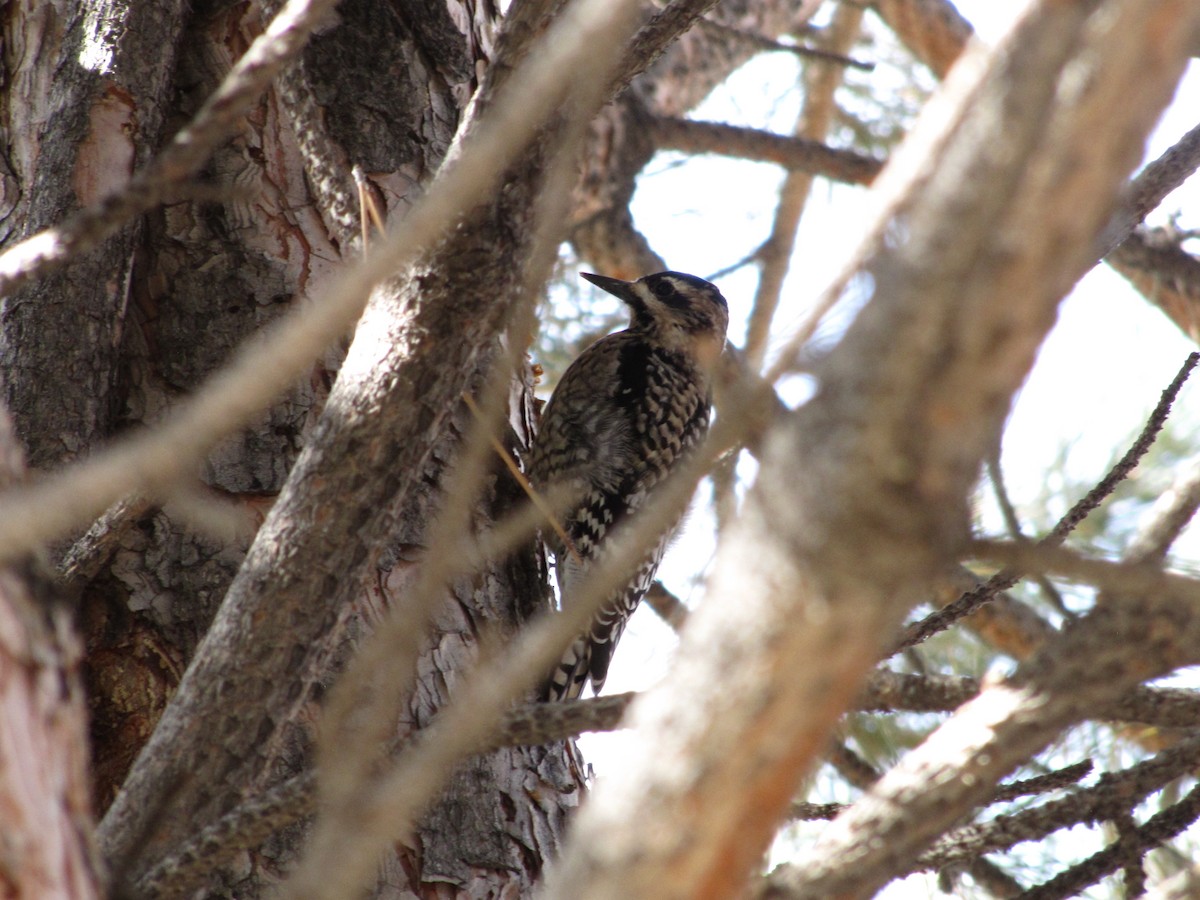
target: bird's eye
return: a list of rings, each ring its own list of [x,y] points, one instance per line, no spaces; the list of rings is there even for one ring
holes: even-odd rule
[[[651,289],[655,296],[661,299],[665,299],[671,297],[675,292],[673,285],[668,281],[659,281],[653,285]]]

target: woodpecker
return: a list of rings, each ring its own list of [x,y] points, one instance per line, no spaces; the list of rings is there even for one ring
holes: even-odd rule
[[[554,557],[561,607],[569,606],[595,561],[602,558],[614,530],[654,498],[654,489],[698,446],[707,431],[711,407],[711,373],[724,346],[728,320],[727,301],[712,283],[691,275],[666,270],[629,282],[584,272],[582,277],[625,302],[632,313],[629,327],[592,343],[567,369],[545,407],[530,453],[529,478],[535,489],[545,495],[557,490],[569,495],[574,505],[560,518],[570,547],[547,528],[546,540]],[[588,630],[573,642],[544,687],[544,699],[575,699],[590,679],[595,695],[601,692],[616,645],[628,619],[648,589],[668,543],[679,522],[678,516],[644,552],[630,581],[604,601]]]

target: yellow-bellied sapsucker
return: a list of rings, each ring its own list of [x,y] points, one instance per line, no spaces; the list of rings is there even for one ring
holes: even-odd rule
[[[565,489],[574,504],[560,519],[574,551],[548,529],[545,536],[554,554],[561,606],[568,606],[596,560],[606,552],[606,540],[632,514],[653,500],[655,487],[698,445],[707,431],[711,405],[711,373],[724,345],[728,319],[727,301],[713,284],[694,276],[670,271],[648,275],[632,283],[587,273],[582,277],[624,301],[632,309],[631,326],[591,344],[567,369],[542,414],[540,428],[531,448],[529,476],[535,488],[544,493]],[[578,698],[589,678],[597,695],[605,680],[613,652],[628,619],[648,589],[679,518],[675,518],[644,553],[630,582],[607,598],[587,630],[574,641],[545,686],[546,699]]]

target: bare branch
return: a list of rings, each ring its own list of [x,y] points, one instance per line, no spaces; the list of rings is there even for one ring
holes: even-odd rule
[[[1195,341],[1200,339],[1200,261],[1181,247],[1181,236],[1172,229],[1154,229],[1139,227],[1105,258],[1107,263],[1130,282],[1144,297],[1159,308],[1187,335]]]
[[[60,579],[69,587],[80,588],[94,578],[114,553],[121,539],[153,505],[143,497],[135,496],[120,500],[104,513],[65,553],[58,566]]]
[[[883,667],[873,672],[859,701],[858,708],[865,711],[875,710],[892,711],[902,710],[915,711],[952,711],[978,694],[979,682],[973,678],[938,675],[918,675],[894,672]]]
[[[253,798],[203,829],[180,848],[156,863],[137,883],[135,890],[137,896],[180,896],[194,888],[199,881],[244,850],[258,847],[275,832],[300,820],[315,811],[316,781],[312,773],[304,773],[277,786],[264,796]]]
[[[1025,569],[1035,567],[1103,584],[1108,592],[1090,613],[1067,628],[1004,682],[990,686],[967,704],[882,779],[877,787],[837,820],[806,861],[791,872],[787,897],[823,896],[861,881],[863,870],[851,871],[839,866],[828,854],[852,853],[860,867],[864,865],[857,835],[876,834],[880,843],[866,854],[883,857],[889,874],[900,873],[914,847],[914,833],[928,839],[984,798],[985,787],[1039,750],[1066,726],[1128,699],[1127,693],[1135,684],[1197,661],[1196,644],[1200,639],[1200,582],[1163,572],[1150,565],[1087,560],[1059,547],[984,544],[989,555]]]
[[[961,54],[973,34],[973,28],[949,0],[874,0],[871,5],[917,59],[925,63],[939,78],[944,77]]]
[[[1114,843],[1047,882],[1025,892],[1023,896],[1032,900],[1057,900],[1078,895],[1079,891],[1122,867],[1129,858],[1139,858],[1148,850],[1158,846],[1176,836],[1195,822],[1200,813],[1200,784],[1197,784],[1177,803],[1151,817],[1145,824],[1131,829]],[[1128,885],[1132,897],[1137,885]]]
[[[1015,540],[1026,539],[1015,508],[1007,491],[1000,456],[1000,448],[998,445],[990,455],[985,463],[989,481],[992,485],[995,498],[1011,538]],[[1071,618],[1071,613],[1066,607],[1060,594],[1049,580],[1037,575],[1035,579],[1045,599],[1065,618]]]
[[[760,279],[748,322],[745,352],[748,364],[757,370],[762,367],[772,322],[793,253],[800,218],[804,211],[813,182],[812,176],[806,172],[791,171],[781,186],[771,234],[757,254],[761,264]],[[794,129],[796,138],[817,143],[824,142],[835,110],[834,95],[843,78],[843,70],[830,66],[811,66],[805,69],[804,101]],[[863,13],[861,9],[848,5],[840,5],[836,10],[827,35],[827,47],[835,53],[844,53],[852,46],[859,33]]]
[[[180,849],[156,864],[136,885],[138,896],[181,895],[203,878],[242,851],[260,846],[270,835],[312,814],[317,808],[317,784],[313,773],[307,772],[278,785],[262,796],[253,798],[204,829]],[[615,729],[634,694],[625,694],[555,703],[535,703],[516,707],[505,716],[496,731],[475,748],[475,752],[484,753],[504,747],[548,743],[569,738],[588,731],[605,731]],[[418,741],[426,739],[423,732],[413,736]]]
[[[827,755],[827,760],[848,783],[861,790],[867,790],[879,780],[879,773],[875,768],[841,741],[835,741]]]
[[[1065,548],[1043,545],[976,540],[971,542],[971,550],[978,558],[1003,562],[1018,572],[1040,571],[1092,585],[1104,591],[1142,595],[1148,594],[1200,604],[1200,580],[1163,571],[1155,561],[1114,561],[1087,557]]]
[[[645,601],[655,613],[675,631],[680,631],[686,622],[689,611],[686,605],[666,588],[661,582],[656,580],[651,586],[645,597]]]
[[[1200,507],[1200,460],[1194,460],[1178,474],[1172,486],[1158,498],[1126,549],[1125,558],[1132,562],[1148,562],[1164,560],[1171,546],[1191,521]]]
[[[1122,771],[1104,773],[1095,785],[1039,806],[964,827],[948,833],[918,859],[919,867],[912,871],[931,870],[1008,848],[1025,841],[1039,840],[1057,831],[1078,824],[1104,820],[1114,808],[1132,809],[1148,796],[1189,772],[1200,756],[1200,745],[1193,739]]]
[[[1048,773],[1008,784],[1000,785],[993,794],[991,802],[1007,802],[1021,797],[1038,794],[1060,789],[1074,784],[1089,774],[1094,766],[1091,760],[1085,760]]]
[[[344,150],[333,138],[326,126],[324,115],[313,95],[302,59],[297,59],[276,78],[276,94],[300,149],[306,174],[326,226],[336,237],[344,254],[360,240],[360,220],[367,219],[367,213],[356,206],[355,199],[358,192],[351,176],[352,166]],[[274,17],[280,4],[279,0],[259,0],[265,17]]]
[[[1158,207],[1164,198],[1195,173],[1200,166],[1200,125],[1196,125],[1157,159],[1146,165],[1133,180],[1123,193],[1123,200],[1117,212],[1098,241],[1099,256],[1106,256],[1124,241],[1149,212]]]
[[[1027,659],[1050,636],[1057,630],[1034,609],[1008,592],[1000,592],[966,619],[964,624],[997,650],[1017,660]],[[960,564],[940,580],[931,598],[934,605],[945,606],[984,586],[985,580]]]
[[[655,143],[661,149],[676,150],[694,154],[711,153],[756,161],[777,163],[787,168],[809,172],[836,180],[857,184],[869,184],[883,167],[881,162],[853,151],[834,149],[820,143],[732,125],[668,117],[655,117],[649,123]]]
[[[789,818],[793,820],[803,820],[810,821],[814,820],[827,821],[834,819],[844,809],[846,805],[837,803],[820,804],[804,802],[794,802],[791,806],[789,812]]]
[[[1165,389],[1142,430],[1128,450],[1103,478],[1065,513],[1046,536],[1037,543],[1039,547],[1057,547],[1087,515],[1101,504],[1132,471],[1149,450],[1165,423],[1176,397],[1200,359],[1200,352],[1189,355],[1173,380]],[[978,588],[965,594],[957,600],[907,627],[903,638],[895,652],[920,643],[973,612],[1000,592],[1008,589],[1020,580],[1016,572],[1003,569]]]
[[[906,674],[881,668],[873,672],[857,705],[863,711],[952,712],[978,695],[981,686],[977,679],[959,676]],[[1092,718],[1116,722],[1139,723],[1164,728],[1186,729],[1200,727],[1200,693],[1188,689],[1137,687],[1113,703],[1092,711]]]

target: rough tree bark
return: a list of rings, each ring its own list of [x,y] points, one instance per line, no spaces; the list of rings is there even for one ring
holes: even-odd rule
[[[119,878],[135,879],[162,849],[299,764],[307,754],[313,712],[332,671],[411,582],[443,477],[469,419],[456,397],[476,390],[498,349],[493,337],[519,290],[540,166],[535,156],[498,205],[398,288],[393,345],[410,369],[387,406],[417,417],[394,433],[424,435],[420,441],[368,440],[371,475],[353,471],[363,447],[346,420],[351,404],[325,403],[341,354],[334,353],[249,429],[223,442],[172,504],[128,505],[99,543],[110,556],[81,584],[99,807],[116,800],[102,834]],[[196,184],[92,254],[105,269],[78,262],[6,303],[4,362],[23,437],[42,465],[66,458],[125,428],[155,421],[211,373],[239,341],[318,286],[350,249],[344,215],[320,188],[298,110],[318,108],[324,148],[340,166],[359,165],[389,212],[404,211],[443,159],[469,103],[495,60],[496,11],[491,3],[385,4],[348,0],[285,80],[287,95],[263,97]],[[248,4],[202,4],[149,11],[81,7],[73,20],[60,9],[17,6],[6,21],[10,48],[40,45],[41,52],[6,56],[12,92],[7,107],[8,195],[31,205],[8,214],[12,242],[114,189],[193,113],[261,28],[262,12]],[[529,888],[579,794],[580,768],[567,747],[503,751],[469,765],[381,878],[381,890],[485,892],[506,881]],[[177,716],[158,740],[186,754],[156,773],[158,792],[118,794],[137,752],[156,728],[188,665],[196,682],[214,673],[194,656],[231,584],[234,596],[293,596],[280,644],[294,649],[278,679],[219,677],[224,722],[212,768],[188,766],[191,740],[213,728],[204,716]],[[534,557],[523,556],[455,585],[425,651],[399,733],[427,723],[470,658],[482,627],[512,628],[530,613],[545,583]],[[306,442],[312,458],[332,454],[356,482],[379,479],[371,507],[382,521],[345,546],[346,557],[290,568],[244,554],[261,521],[274,523],[259,547],[287,547],[297,532],[323,549],[340,544],[325,533],[358,529],[342,515],[317,532],[303,525],[330,514],[303,485],[323,464],[300,465],[283,506],[274,501]],[[295,829],[222,874],[224,888],[247,896],[264,888],[295,853]],[[696,101],[730,69],[693,39],[664,70],[675,76],[662,97],[689,85]],[[262,623],[231,617],[210,642],[254,672],[267,635]],[[472,511],[480,529],[516,498],[507,476],[494,473]],[[509,414],[514,450],[529,434],[531,388],[527,376],[515,382]],[[193,525],[215,501],[233,534],[215,535]],[[268,731],[242,717],[279,685]],[[536,22],[545,3],[514,4],[512,16]],[[702,88],[686,76],[688,58],[712,69]],[[85,44],[98,57],[97,71],[57,63],[88,59]],[[69,325],[90,321],[95,332],[81,342]],[[316,608],[300,599],[314,592],[337,599]],[[356,415],[378,415],[379,401],[369,399]],[[61,385],[38,377],[42,371],[65,375]],[[461,325],[469,320],[479,329],[465,341]],[[762,10],[778,18],[783,5],[763,3]],[[363,585],[343,575],[366,568]],[[142,768],[162,763],[150,751]]]
[[[94,203],[126,180],[134,168],[144,165],[160,141],[183,23],[183,3],[130,4],[118,1],[89,3],[15,3],[6,11],[3,27],[6,76],[0,119],[5,139],[0,170],[4,185],[5,242],[51,227],[79,205]],[[130,305],[135,296],[133,269],[142,227],[134,223],[66,270],[38,282],[5,300],[0,355],[5,373],[5,394],[33,467],[47,466],[82,453],[111,432],[121,417],[120,362]]]
[[[212,372],[238,342],[317,286],[345,249],[310,194],[298,141],[276,99],[267,95],[248,115],[238,136],[209,162],[204,181],[53,279],[36,284],[5,304],[5,371],[24,440],[42,465],[90,447],[123,426],[152,421]],[[187,9],[135,4],[115,15],[98,5],[68,10],[31,4],[13,9],[5,22],[8,74],[6,150],[13,172],[4,184],[30,208],[9,211],[10,241],[27,235],[115,188],[156,149],[164,119],[167,133],[187,120],[261,28],[260,11],[250,4],[198,4]],[[118,531],[110,562],[83,589],[99,804],[106,807],[171,697],[318,415],[339,361],[335,354],[249,430],[224,442],[198,474],[205,494],[219,498],[242,523],[231,540],[190,529],[188,513],[152,508]],[[395,5],[347,0],[332,26],[306,51],[302,74],[343,157],[362,168],[390,211],[404,210],[441,162],[492,54],[497,15],[491,3]],[[472,764],[404,856],[404,865],[383,875],[391,890],[501,878],[529,883],[580,787],[561,747],[505,752]],[[292,697],[295,709],[272,745],[256,731],[234,735],[263,769],[298,764],[316,695],[297,689],[305,678],[324,684],[331,664],[396,595],[420,550],[437,485],[465,422],[462,410],[434,429],[420,458],[392,469],[416,487],[395,514],[386,553],[333,629],[323,613],[314,618],[317,647],[299,639]],[[487,622],[514,627],[543,582],[530,555],[456,587],[406,715],[407,729],[429,720]],[[509,292],[519,252],[493,253],[521,233],[501,214],[479,238],[490,253],[448,262],[438,276],[444,293],[484,304]],[[224,876],[245,895],[261,889],[260,871],[275,872],[299,843],[295,830]],[[194,785],[224,810],[254,788],[250,778]],[[517,440],[528,437],[529,377],[515,385],[512,423]],[[494,349],[458,365],[445,356],[430,364],[476,383]],[[483,519],[512,501],[512,488],[495,479],[475,510]],[[195,807],[170,819],[189,832],[203,817]],[[410,408],[427,414],[433,406],[418,382]],[[107,70],[76,67],[87,44]],[[528,804],[529,778],[537,780],[541,805]],[[326,586],[311,571],[297,565],[295,575]],[[151,835],[168,845],[179,832]],[[88,324],[87,341],[79,340],[77,323]]]

